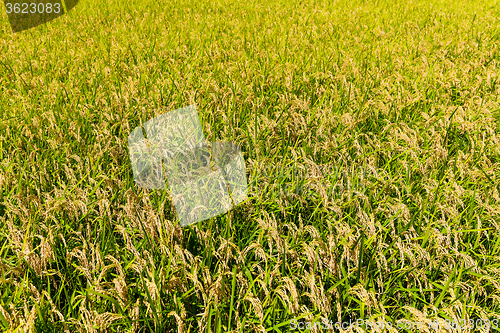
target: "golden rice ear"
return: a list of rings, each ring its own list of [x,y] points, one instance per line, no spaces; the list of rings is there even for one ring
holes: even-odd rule
[[[65,0],[65,8],[61,0],[32,0],[28,1],[14,0],[5,0],[4,2],[7,15],[13,32],[18,32],[32,28],[51,21],[63,15],[78,4],[79,0]]]
[[[216,166],[222,170],[226,182],[233,201],[233,205],[235,206],[245,201],[248,197],[248,187],[245,169],[245,162],[239,146],[230,142],[211,142],[211,150],[213,159]]]

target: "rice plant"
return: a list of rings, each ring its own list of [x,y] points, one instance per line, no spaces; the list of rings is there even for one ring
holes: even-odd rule
[[[500,5],[498,1],[456,0],[303,1],[179,0],[82,1],[65,16],[28,30],[13,34],[4,11],[0,33],[0,329],[6,332],[347,332],[489,332],[500,326],[500,84]],[[193,103],[197,106],[207,141],[233,142],[242,148],[250,190],[249,199],[226,214],[184,228],[180,227],[169,190],[146,190],[135,186],[126,140],[133,129],[156,116]],[[318,323],[349,323],[362,323],[344,327],[320,327]]]

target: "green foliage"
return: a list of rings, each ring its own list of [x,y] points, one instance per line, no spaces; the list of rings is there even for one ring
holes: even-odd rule
[[[67,15],[37,28],[12,35],[6,19],[1,27],[0,52],[0,328],[10,332],[212,332],[289,331],[292,320],[337,322],[361,319],[396,323],[405,320],[427,323],[438,320],[494,320],[500,317],[500,187],[499,29],[498,1],[241,1],[168,1],[134,0],[128,1],[81,2]],[[144,190],[135,186],[128,155],[127,137],[132,129],[154,116],[196,102],[208,141],[232,141],[242,147],[252,188],[249,200],[227,214],[186,228],[179,227],[168,190]]]

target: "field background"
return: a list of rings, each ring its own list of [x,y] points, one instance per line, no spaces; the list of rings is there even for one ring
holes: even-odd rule
[[[500,318],[500,80],[500,10],[499,1],[262,1],[83,0],[71,13],[48,24],[13,35],[4,12],[0,32],[0,330],[10,332],[290,332],[290,321],[345,321],[361,319],[390,322],[452,320],[492,320]],[[127,136],[137,125],[157,115],[195,102],[208,140],[233,141],[243,148],[249,181],[253,182],[249,200],[227,214],[181,229],[167,190],[143,190],[135,186],[128,156]]]

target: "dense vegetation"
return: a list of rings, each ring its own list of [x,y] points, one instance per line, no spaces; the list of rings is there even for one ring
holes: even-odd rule
[[[498,1],[459,0],[455,1],[306,1],[177,0],[82,1],[66,16],[36,28],[13,35],[4,12],[0,45],[0,329],[11,332],[266,332],[287,332],[301,322],[370,320],[397,323],[500,319],[500,128],[499,83],[500,7]],[[126,140],[131,130],[152,117],[190,104],[197,104],[207,139],[236,142],[243,150],[251,189],[248,201],[225,215],[184,228],[179,227],[168,190],[142,190],[134,184]]]

